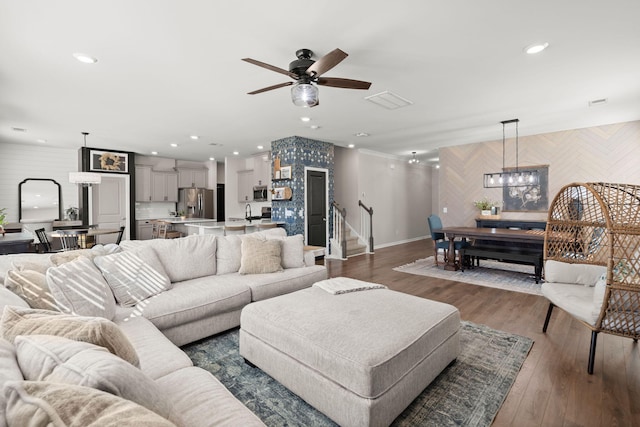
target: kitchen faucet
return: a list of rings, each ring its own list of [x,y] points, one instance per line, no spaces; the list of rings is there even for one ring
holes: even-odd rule
[[[251,218],[252,216],[251,212],[251,208],[250,204],[247,204],[245,207],[245,219],[251,222]],[[248,210],[248,216],[247,213],[247,208]]]

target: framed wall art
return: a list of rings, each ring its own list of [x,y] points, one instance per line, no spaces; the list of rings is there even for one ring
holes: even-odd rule
[[[292,171],[291,166],[284,166],[280,168],[281,178],[282,179],[291,179],[292,175]]]
[[[525,184],[521,186],[509,187],[503,187],[503,212],[531,212],[548,211],[549,203],[548,186],[548,165],[543,165],[539,166],[526,166],[527,171],[533,169],[538,170],[539,178],[539,183],[532,185]],[[517,170],[514,168],[506,168],[505,171],[511,172]]]
[[[90,150],[89,161],[89,170],[92,171],[105,172],[128,173],[129,163],[129,157],[127,153],[123,153],[103,151]]]

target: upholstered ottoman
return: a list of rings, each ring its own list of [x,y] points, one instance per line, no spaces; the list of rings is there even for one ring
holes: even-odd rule
[[[316,286],[251,304],[242,309],[240,336],[240,354],[249,362],[255,365],[342,426],[385,426],[390,424],[459,353],[459,311],[453,306],[385,289],[364,290],[334,295]],[[343,278],[327,280],[352,283],[354,287],[366,283]]]

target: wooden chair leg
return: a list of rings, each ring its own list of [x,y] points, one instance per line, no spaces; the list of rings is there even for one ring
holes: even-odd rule
[[[435,242],[434,243],[434,251],[435,265],[438,266],[438,248]]]
[[[588,374],[592,375],[593,374],[594,366],[595,355],[598,331],[592,331],[591,339],[591,343],[589,355],[588,368]]]
[[[546,333],[547,329],[550,319],[552,311],[553,311],[554,305],[553,303],[550,303],[548,309],[545,320],[543,328],[543,333]]]

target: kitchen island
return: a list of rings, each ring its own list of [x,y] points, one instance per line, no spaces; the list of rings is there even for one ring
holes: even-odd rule
[[[282,226],[286,223],[282,221],[272,221],[269,219],[265,219],[261,220],[254,220],[250,221],[244,220],[229,221],[223,222],[189,222],[183,226],[188,230],[188,234],[211,234],[224,235],[224,226],[246,226],[246,234],[258,231],[259,224],[274,223],[278,226]]]

